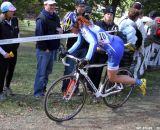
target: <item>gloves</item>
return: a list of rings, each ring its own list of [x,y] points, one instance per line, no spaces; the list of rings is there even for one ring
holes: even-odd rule
[[[125,47],[131,51],[135,51],[135,47],[130,43],[128,43],[124,45]]]
[[[59,57],[63,59],[67,54],[70,54],[68,52],[64,50],[65,51],[61,51],[59,55]]]
[[[10,58],[11,57],[14,57],[14,55],[12,51],[9,53]]]
[[[89,64],[89,61],[85,59],[82,59],[79,63],[79,67],[80,69],[84,68],[85,65]]]

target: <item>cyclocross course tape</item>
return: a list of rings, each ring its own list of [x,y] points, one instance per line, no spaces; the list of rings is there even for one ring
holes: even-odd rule
[[[51,35],[37,36],[31,37],[17,38],[8,39],[0,40],[0,45],[12,44],[17,43],[33,42],[37,41],[41,41],[55,39],[59,39],[72,37],[76,37],[78,36],[72,33],[68,33],[70,34],[61,34]]]
[[[0,45],[12,44],[19,43],[31,42],[40,41],[48,40],[57,39],[69,38],[73,37],[77,37],[77,35],[73,33],[69,33],[65,34],[60,34],[50,35],[38,36],[30,37],[18,38],[6,39],[0,40]],[[113,32],[117,32],[115,31],[107,31],[106,32],[110,33]]]

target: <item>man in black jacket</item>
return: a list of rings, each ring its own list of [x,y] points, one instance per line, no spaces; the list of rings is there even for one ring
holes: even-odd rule
[[[36,47],[37,66],[37,70],[35,79],[34,90],[34,96],[37,97],[43,97],[45,92],[48,81],[48,77],[49,75],[52,71],[54,58],[55,58],[56,52],[59,47],[60,43],[60,40],[58,39],[54,40],[50,40],[42,41],[37,42]],[[47,0],[45,1],[44,2],[44,8],[36,20],[36,26],[35,35],[38,36],[55,34],[60,33],[60,20],[56,13],[56,4],[55,0]]]
[[[75,0],[75,9],[74,13],[75,12],[77,16],[84,16],[85,14],[85,8],[86,4],[84,0]],[[71,55],[75,55],[73,56],[80,58],[84,58],[87,52],[88,48],[88,44],[85,40],[81,41],[83,42],[82,46],[75,52]],[[72,73],[72,72],[74,69],[74,61],[72,59],[68,58],[67,57],[66,61],[69,65],[70,63],[70,66],[65,66],[64,75],[68,75],[68,74]],[[67,49],[67,50],[77,41],[77,37],[75,38],[68,38],[66,45]],[[67,86],[67,82],[64,82],[62,87],[62,91],[65,91]],[[80,95],[79,91],[80,90],[76,89],[76,94],[79,95]]]
[[[12,95],[12,91],[10,87],[10,85],[13,75],[17,59],[17,50],[19,45],[18,43],[16,44],[0,45],[0,101],[2,101],[6,99],[6,95]],[[1,10],[2,14],[0,16],[0,39],[4,39],[17,38],[19,33],[18,20],[17,18],[13,16],[16,9],[13,5],[12,3],[8,2],[3,2],[1,5]],[[3,89],[5,90],[3,93]],[[11,54],[12,52],[12,56]],[[5,85],[4,83],[5,81]]]
[[[98,20],[96,24],[106,31],[117,30],[118,28],[118,27],[113,21],[113,12],[114,14],[112,6],[106,6],[106,8],[104,10],[104,15],[103,20],[99,21]],[[89,68],[88,74],[91,79],[96,87],[97,87],[98,89],[101,78],[103,68],[91,68],[90,70]],[[97,47],[97,50],[92,58],[90,62],[90,64],[101,64],[106,63],[108,58],[107,59],[107,54],[101,50],[100,51]],[[91,89],[89,85],[88,86],[89,89],[90,88],[90,92],[91,91],[93,91],[92,88]]]

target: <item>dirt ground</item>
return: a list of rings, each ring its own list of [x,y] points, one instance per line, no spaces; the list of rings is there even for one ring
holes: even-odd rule
[[[27,111],[22,114],[18,115],[15,114],[11,115],[5,115],[1,114],[0,117],[0,130],[160,130],[160,93],[159,89],[158,89],[144,97],[138,94],[136,98],[130,98],[126,104],[125,103],[123,107],[113,110],[103,104],[89,105],[85,105],[81,112],[72,120],[60,123],[56,123],[56,122],[50,120],[45,114],[43,110],[44,109],[36,110],[38,109],[34,109],[31,111]]]

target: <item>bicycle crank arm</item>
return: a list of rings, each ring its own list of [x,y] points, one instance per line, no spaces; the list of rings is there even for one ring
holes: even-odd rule
[[[118,93],[122,90],[117,90],[115,91],[109,92],[105,94],[101,94],[101,97],[104,97],[114,94]]]

